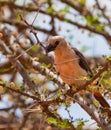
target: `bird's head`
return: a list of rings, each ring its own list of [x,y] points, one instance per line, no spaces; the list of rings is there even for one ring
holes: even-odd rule
[[[49,41],[45,42],[49,45],[46,47],[46,51],[47,53],[53,51],[59,50],[66,47],[67,45],[67,43],[63,37],[59,36],[54,36],[51,38],[47,40]]]

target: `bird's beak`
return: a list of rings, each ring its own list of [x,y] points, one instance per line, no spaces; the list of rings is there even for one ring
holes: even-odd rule
[[[57,41],[53,44],[50,43],[50,45],[48,41],[47,43],[49,44],[46,48],[46,53],[53,51],[56,49],[59,43],[59,41]]]
[[[46,53],[48,53],[55,50],[55,46],[51,44],[49,44],[46,48]]]

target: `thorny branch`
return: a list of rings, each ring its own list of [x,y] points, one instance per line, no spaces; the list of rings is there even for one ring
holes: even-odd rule
[[[103,68],[100,69],[97,74],[96,74],[88,81],[82,86],[78,87],[77,90],[74,91],[73,94],[78,92],[82,90],[85,90],[89,84],[90,85],[92,82],[93,84],[93,81],[97,79],[99,76],[100,78],[100,76],[103,72],[107,71],[110,66],[111,66],[111,62],[109,61],[108,63],[107,61]]]
[[[28,74],[27,76],[26,71],[25,73],[26,75],[23,74],[24,70],[23,66],[21,70],[21,64],[17,61],[19,60],[17,60],[13,57],[12,57],[10,52],[12,51],[0,40],[0,46],[4,51],[5,49],[5,53],[8,55],[11,55],[7,57],[9,58],[11,63],[15,65],[15,66],[19,71],[26,83],[29,87],[32,87],[32,84],[29,83],[32,83],[30,79],[27,79]],[[41,102],[39,98],[34,96],[32,96],[28,94],[12,88],[10,87],[6,87],[6,88],[11,90],[12,91],[17,92],[15,93],[20,93],[20,94],[31,98],[35,100],[39,101],[39,102],[42,107],[43,112],[45,112],[49,118],[50,116],[56,118],[57,118],[61,120],[62,120],[60,117],[55,114],[51,112],[50,112],[48,108],[49,104],[47,101],[47,103]],[[73,130],[75,130],[74,126],[71,124],[70,125]],[[2,84],[0,85],[4,86],[6,85]],[[37,92],[35,93],[38,95],[39,95]],[[26,52],[22,53],[25,54],[25,53]],[[53,102],[54,104],[54,101]]]
[[[101,8],[101,7],[98,0],[96,0],[96,4],[97,4],[99,10],[101,10],[101,12],[104,17],[108,22],[109,26],[111,23],[111,22],[109,18],[105,13],[105,8]]]
[[[40,13],[50,16],[52,18],[56,18],[60,20],[61,21],[65,21],[63,22],[69,21],[67,22],[78,27],[79,28],[85,29],[91,31],[91,32],[99,34],[103,36],[109,41],[111,40],[111,37],[107,32],[99,31],[94,28],[87,25],[84,26],[84,25],[78,23],[71,20],[67,18],[61,17],[61,16],[57,14],[44,11],[38,8],[32,8],[16,5],[15,4],[8,2],[0,2],[0,5],[7,5],[11,7],[11,8],[23,10],[33,12],[37,12],[38,9]],[[54,34],[53,33],[51,30],[50,33],[50,34]],[[7,22],[9,21],[4,20],[3,21]],[[41,31],[42,31],[42,29],[37,29]],[[45,32],[49,32],[49,31],[47,31],[43,30]],[[0,20],[1,21],[2,23],[2,20]],[[109,43],[110,45],[110,42]]]
[[[111,128],[110,124],[102,117],[99,115],[104,115],[104,111],[103,114],[100,108],[98,108],[98,112],[96,111],[97,109],[96,107],[90,107],[87,105],[87,101],[84,101],[83,97],[81,97],[78,93],[79,91],[87,89],[88,84],[89,85],[95,80],[110,67],[111,63],[109,62],[106,63],[103,68],[99,70],[97,74],[93,77],[84,85],[79,87],[76,91],[72,91],[72,90],[69,86],[65,85],[61,79],[49,69],[48,68],[44,68],[42,67],[40,62],[36,60],[27,53],[27,51],[24,51],[19,44],[19,39],[17,42],[16,37],[12,38],[11,34],[9,32],[7,40],[9,45],[8,47],[7,44],[5,40],[4,41],[0,40],[0,46],[2,49],[6,54],[13,67],[15,67],[17,71],[21,74],[23,79],[28,86],[32,89],[34,90],[36,87],[29,77],[28,74],[25,69],[20,58],[22,57],[24,61],[36,71],[40,73],[45,76],[49,75],[51,79],[55,84],[59,86],[62,91],[62,96],[66,97],[67,96],[73,101],[77,102],[99,125],[105,130],[110,130]],[[84,26],[78,23],[64,17],[62,17],[58,14],[57,13],[47,12],[43,10],[38,7],[34,8],[27,7],[16,5],[12,3],[8,2],[0,2],[0,7],[2,4],[2,6],[6,5],[13,9],[17,9],[24,10],[30,12],[37,12],[38,9],[41,14],[47,15],[51,17],[52,28],[51,30],[43,29],[33,26],[33,24],[29,24],[24,18],[21,14],[21,16],[22,22],[14,20],[0,19],[1,24],[2,23],[7,23],[11,25],[18,26],[18,30],[23,30],[27,28],[31,30],[30,31],[34,36],[36,38],[37,44],[45,50],[44,46],[42,44],[38,38],[37,33],[34,31],[36,30],[52,35],[56,35],[55,27],[53,21],[54,23],[54,19],[57,19],[64,22],[67,22],[73,25],[90,31],[99,34],[103,36],[108,40],[111,40],[111,36],[106,32],[96,30],[96,29],[89,26],[88,25]],[[45,112],[48,117],[53,117],[62,120],[59,115],[54,113],[49,110],[49,106],[53,104],[59,104],[63,103],[63,99],[60,98],[62,97],[57,96],[50,100],[50,98],[41,100],[41,98],[38,92],[36,92],[37,96],[32,95],[27,93],[25,93],[17,89],[12,88],[6,84],[0,84],[1,85],[12,91],[21,95],[26,96],[35,100],[41,105],[43,112]],[[90,11],[87,10],[81,6],[76,5],[69,1],[60,0],[64,3],[76,10],[81,14],[84,16],[90,15],[93,16]],[[102,12],[105,19],[110,20],[106,16],[103,9],[98,5],[98,10],[99,8]],[[75,128],[71,123],[71,129],[75,130]],[[72,117],[69,112],[69,114],[71,122],[72,121]],[[14,68],[10,68],[9,71],[10,71]],[[50,0],[49,0],[49,4],[51,5]],[[67,91],[67,88],[69,89],[71,90]],[[96,22],[99,23],[98,19]],[[11,55],[15,54],[14,55],[14,56]],[[10,40],[13,39],[12,41]],[[11,108],[7,109],[8,110]],[[109,21],[108,22],[109,25]]]
[[[60,1],[68,5],[77,11],[84,16],[91,15],[89,16],[93,15],[89,12],[91,11],[89,11],[85,8],[80,7],[82,6],[77,5],[72,2],[68,0],[62,0]]]
[[[58,79],[58,76],[57,76],[51,72],[50,71],[50,70],[44,68],[44,70],[41,66],[39,62],[38,64],[38,62],[33,60],[27,53],[23,52],[23,51],[20,47],[20,46],[16,44],[17,45],[14,44],[12,45],[13,51],[15,51],[20,54],[24,54],[22,55],[26,60],[27,61],[28,61],[33,68],[41,73],[41,74],[45,75],[49,74],[52,78],[53,76],[52,80],[58,84],[60,86],[64,88],[65,87],[63,83],[62,84],[61,80]],[[87,110],[87,105],[83,104],[81,105],[82,101],[81,103],[80,102],[81,100],[77,103],[79,103],[80,103],[80,105],[95,119],[99,124],[101,122],[98,120],[98,116],[96,116],[98,114],[96,112],[96,115],[94,113],[92,114],[93,113],[89,111],[91,110]],[[96,76],[94,76],[94,78],[89,81],[88,81],[86,85],[88,85],[93,82],[96,78],[99,78],[97,77],[101,75],[100,74],[104,72],[108,66],[106,67],[105,65],[104,69],[100,70]],[[71,94],[66,92],[64,93],[68,95],[71,96]],[[0,45],[2,47],[3,47],[3,43],[1,44]],[[47,110],[48,110],[48,108],[46,109],[46,108],[45,106],[45,110]],[[84,89],[84,88],[85,87],[81,88]],[[51,114],[49,113],[48,113],[49,115]],[[7,50],[9,49],[4,49]],[[80,88],[79,91],[81,90]],[[16,47],[17,46],[17,49]],[[73,95],[72,96],[73,98]]]

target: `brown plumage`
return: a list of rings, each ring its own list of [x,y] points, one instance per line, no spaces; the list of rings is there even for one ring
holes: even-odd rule
[[[47,41],[48,47],[47,45],[46,51],[47,53],[51,51],[54,51],[55,56],[54,58],[54,62],[56,70],[60,75],[60,76],[64,82],[70,85],[74,84],[77,85],[82,85],[88,81],[84,77],[88,75],[93,76],[93,74],[85,58],[82,54],[82,53],[77,50],[76,48],[72,48],[65,40],[63,37],[59,36],[55,36],[53,37]],[[97,91],[94,94],[95,97],[98,101],[99,99],[100,104],[104,107],[110,107],[109,105],[100,93],[101,92]]]

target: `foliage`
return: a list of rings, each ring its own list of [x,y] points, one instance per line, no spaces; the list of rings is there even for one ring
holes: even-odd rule
[[[70,125],[67,120],[63,120],[63,121],[56,119],[52,117],[49,117],[47,120],[48,123],[53,123],[54,124],[59,128],[69,128],[70,126]]]
[[[88,58],[88,63],[91,67],[93,69],[94,75],[86,86],[71,87],[64,84],[60,79],[53,65],[53,60],[52,56],[46,54],[45,49],[45,42],[50,36],[57,35],[61,35],[65,38],[72,42],[75,38],[77,33],[74,34],[75,30],[82,33],[83,38],[86,33],[88,38],[95,38],[98,34],[104,37],[109,45],[111,45],[111,38],[110,34],[111,28],[111,18],[110,13],[108,16],[108,9],[107,5],[101,6],[101,2],[99,0],[95,0],[94,4],[88,6],[88,1],[82,0],[61,0],[57,1],[51,0],[38,0],[28,1],[24,0],[20,2],[17,0],[0,0],[0,59],[0,128],[12,130],[31,130],[38,129],[45,130],[52,129],[56,130],[61,129],[82,130],[85,125],[87,121],[81,120],[83,119],[72,121],[75,116],[70,114],[71,103],[75,104],[76,103],[85,110],[88,115],[98,124],[101,129],[107,130],[111,130],[110,121],[111,113],[109,108],[103,108],[90,92],[97,89],[104,95],[105,99],[111,100],[111,56],[104,56],[103,58],[97,57]],[[68,116],[67,120],[63,118],[66,115],[59,115],[57,110],[63,105],[65,107],[65,111]],[[89,43],[84,45],[79,41],[75,41],[82,46],[80,50],[83,52],[89,51]],[[79,93],[80,90],[83,93]],[[86,92],[90,90],[88,93]]]

